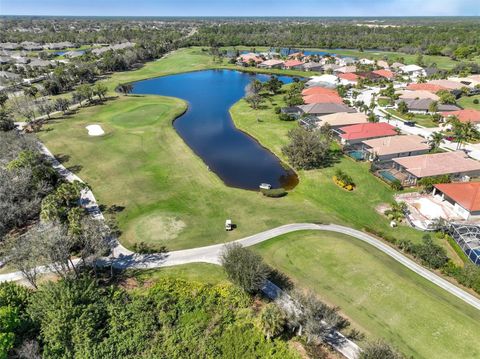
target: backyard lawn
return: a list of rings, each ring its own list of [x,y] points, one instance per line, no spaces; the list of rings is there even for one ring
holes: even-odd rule
[[[480,94],[475,96],[469,96],[471,97],[464,96],[462,97],[457,101],[460,106],[465,109],[471,109],[480,110]],[[477,100],[479,103],[475,104],[473,100]]]
[[[430,115],[416,114],[414,114],[414,116],[411,121],[413,121],[420,126],[433,128],[434,127],[438,127],[439,125],[433,121]],[[392,115],[395,116],[399,117],[405,121],[409,121],[405,116],[405,115],[396,110],[392,109],[387,109],[386,111]]]
[[[480,312],[402,266],[386,255],[355,239],[344,235],[326,232],[296,232],[261,243],[253,248],[271,265],[288,275],[294,282],[297,287],[312,289],[326,302],[340,307],[341,311],[352,321],[355,327],[366,333],[368,337],[384,338],[388,342],[398,347],[405,355],[417,358],[480,358],[480,348],[478,344],[478,323],[480,323]]]

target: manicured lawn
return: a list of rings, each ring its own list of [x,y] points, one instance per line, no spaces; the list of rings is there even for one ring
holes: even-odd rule
[[[268,241],[254,247],[268,263],[282,271],[294,280],[297,287],[310,288],[328,303],[339,306],[344,314],[349,317],[355,326],[371,337],[383,338],[396,346],[404,353],[415,358],[480,358],[480,348],[478,344],[478,323],[480,323],[480,312],[417,275],[370,246],[348,236],[326,232],[297,232]]]
[[[475,95],[477,96],[465,97],[467,96],[462,97],[458,100],[458,104],[462,107],[466,109],[471,109],[480,110],[480,95]],[[475,99],[479,101],[479,103],[475,104],[473,102]]]
[[[412,121],[416,122],[419,125],[425,127],[438,127],[439,125],[433,121],[430,115],[416,114],[414,114]],[[386,111],[393,115],[401,118],[405,121],[408,121],[404,114],[403,114],[398,111],[391,109],[387,109]]]

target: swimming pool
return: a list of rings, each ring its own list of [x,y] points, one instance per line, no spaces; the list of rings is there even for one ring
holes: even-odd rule
[[[348,154],[349,156],[358,161],[364,160],[365,157],[363,152],[358,150],[356,151],[349,151]]]
[[[381,177],[382,177],[389,182],[393,182],[398,180],[395,176],[388,171],[387,170],[383,170],[378,172]]]

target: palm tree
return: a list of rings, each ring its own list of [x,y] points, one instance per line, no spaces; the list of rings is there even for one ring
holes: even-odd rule
[[[276,304],[272,303],[268,303],[262,310],[260,317],[260,326],[268,340],[280,334],[283,330],[285,322],[285,317],[283,313]]]
[[[444,141],[444,136],[442,132],[435,132],[433,133],[432,133],[428,142],[429,146],[430,144],[431,151],[433,151],[437,150]]]

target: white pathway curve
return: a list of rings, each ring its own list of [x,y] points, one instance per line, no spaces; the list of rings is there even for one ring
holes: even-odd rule
[[[351,228],[333,224],[294,223],[282,226],[234,241],[244,246],[251,246],[281,235],[297,231],[308,230],[330,231],[344,234],[365,242],[386,254],[409,269],[457,297],[480,311],[480,299],[442,278],[438,275],[423,267],[388,245],[380,240],[366,233]],[[164,267],[197,262],[201,262],[219,264],[224,244],[218,244],[209,246],[184,250],[174,251],[169,253],[163,254],[142,255],[138,254],[117,256],[112,262],[113,266],[120,269],[133,268],[143,269]]]

